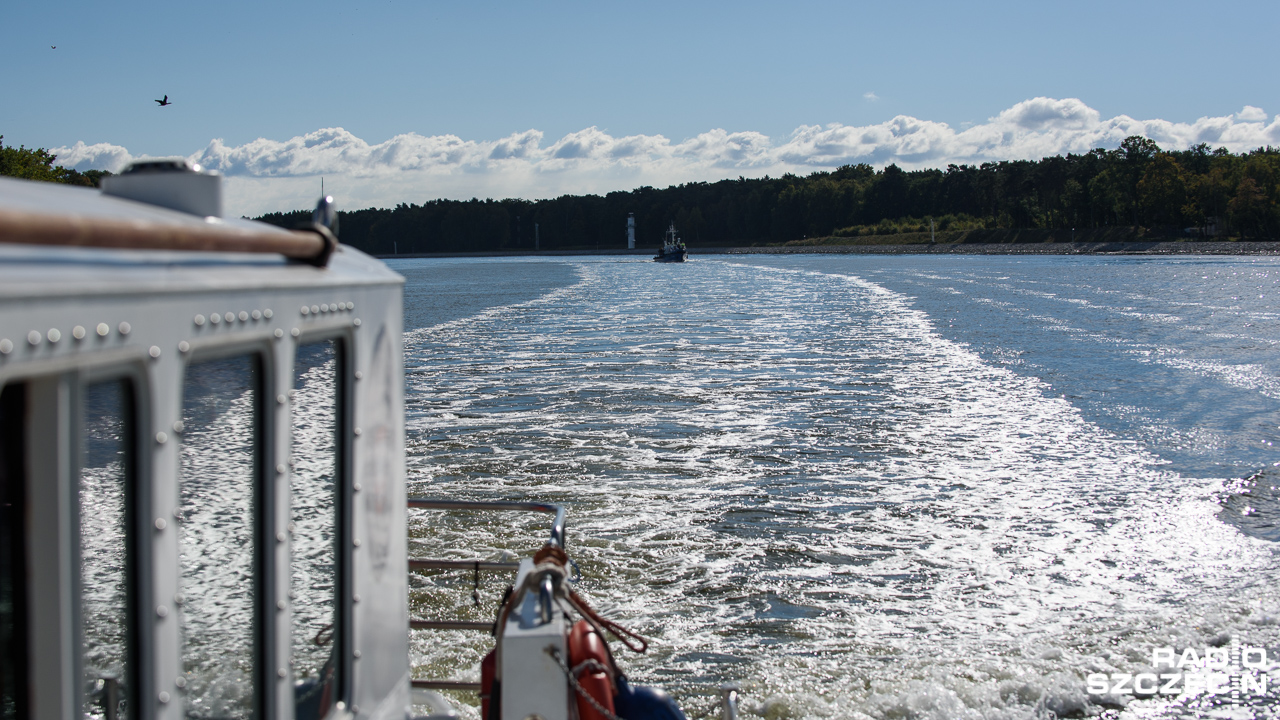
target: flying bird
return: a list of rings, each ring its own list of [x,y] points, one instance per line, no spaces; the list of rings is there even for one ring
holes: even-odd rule
[[[174,103],[169,102],[167,94],[166,93],[163,100],[155,100],[161,107],[173,104]]]
[[[55,45],[51,45],[51,49],[56,49],[56,46]]]

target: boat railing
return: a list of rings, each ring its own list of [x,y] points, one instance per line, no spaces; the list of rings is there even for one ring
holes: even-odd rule
[[[721,686],[720,691],[720,698],[721,720],[738,720],[738,709],[739,687],[733,684],[726,684]]]
[[[554,514],[548,545],[565,548],[565,509],[559,505],[523,502],[442,500],[423,498],[408,498],[409,508],[437,510],[538,512]],[[519,562],[507,561],[409,558],[409,570],[470,570],[478,575],[479,571],[494,572],[511,572],[518,569]],[[410,628],[416,630],[454,630],[496,632],[495,622],[483,621],[410,619]],[[418,691],[446,691],[481,692],[482,688],[479,682],[438,679],[415,678],[411,680],[412,687]],[[739,686],[732,684],[726,684],[719,687],[719,720],[739,720]],[[541,599],[540,607],[549,613],[551,588],[547,586],[540,592],[548,598]],[[424,719],[453,717],[452,715],[436,713]]]
[[[423,498],[408,498],[409,508],[444,510],[505,511],[538,512],[554,514],[554,518],[548,543],[565,549],[565,510],[563,506],[543,503],[496,501],[466,501]]]
[[[98,679],[90,688],[88,694],[90,700],[100,704],[103,712],[102,716],[103,720],[116,720],[119,716],[119,709],[121,697],[120,676],[108,673],[101,675]]]
[[[542,503],[493,501],[466,501],[423,498],[408,498],[408,508],[453,511],[493,511],[540,512],[554,515],[547,544],[563,549],[565,545],[565,510],[563,506]],[[519,568],[519,562],[509,561],[410,558],[408,562],[410,571],[431,570],[470,570],[478,576],[479,572],[513,572]],[[494,623],[485,621],[410,619],[410,628],[416,630],[433,630],[494,631]],[[474,682],[423,678],[412,680],[412,687],[425,690],[481,691],[480,683]],[[549,609],[550,598],[545,603]]]

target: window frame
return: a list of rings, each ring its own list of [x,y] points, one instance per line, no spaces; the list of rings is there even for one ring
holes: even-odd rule
[[[353,438],[355,395],[353,368],[356,343],[352,327],[319,329],[302,333],[293,340],[287,369],[290,391],[298,366],[298,350],[305,346],[329,342],[333,343],[335,366],[334,428],[335,432],[335,537],[334,628],[333,637],[338,691],[325,718],[330,718],[350,705],[354,687],[352,652],[354,645],[354,563],[353,547],[354,489]],[[287,439],[292,450],[292,412],[289,412]],[[293,551],[291,543],[287,574],[291,579]],[[289,488],[290,504],[287,510],[292,508],[292,481]],[[290,614],[289,640],[291,644],[292,618]]]

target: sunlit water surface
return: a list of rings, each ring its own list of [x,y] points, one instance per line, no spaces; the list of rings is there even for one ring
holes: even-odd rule
[[[624,258],[399,261],[392,266],[406,275],[407,436],[411,494],[474,499],[534,499],[570,505],[570,550],[586,576],[578,588],[604,614],[652,639],[648,655],[619,654],[634,681],[663,684],[696,716],[713,707],[708,689],[727,681],[742,685],[745,709],[770,718],[1011,718],[1106,714],[1138,717],[1265,716],[1280,702],[1280,666],[1274,666],[1268,695],[1145,698],[1087,695],[1087,674],[1149,670],[1153,647],[1261,646],[1280,659],[1280,566],[1275,553],[1275,441],[1280,439],[1279,262],[1271,258],[706,257],[674,267]],[[413,554],[493,557],[530,551],[543,541],[545,523],[534,519],[413,514]],[[490,618],[505,578],[482,580],[482,608],[472,607],[470,574],[416,577],[410,599],[416,616]],[[416,675],[471,678],[488,638],[419,632],[412,647]]]

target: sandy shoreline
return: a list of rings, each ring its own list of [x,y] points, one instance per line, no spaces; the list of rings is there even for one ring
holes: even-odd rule
[[[692,259],[699,255],[752,254],[887,254],[896,255],[921,254],[1037,255],[1264,255],[1280,255],[1280,241],[1252,241],[1218,242],[1214,241],[1176,242],[1088,242],[1066,243],[962,243],[862,245],[802,245],[688,248]],[[506,251],[378,255],[383,259],[438,258],[619,255],[652,256],[655,249],[557,250],[536,251],[520,250]]]

